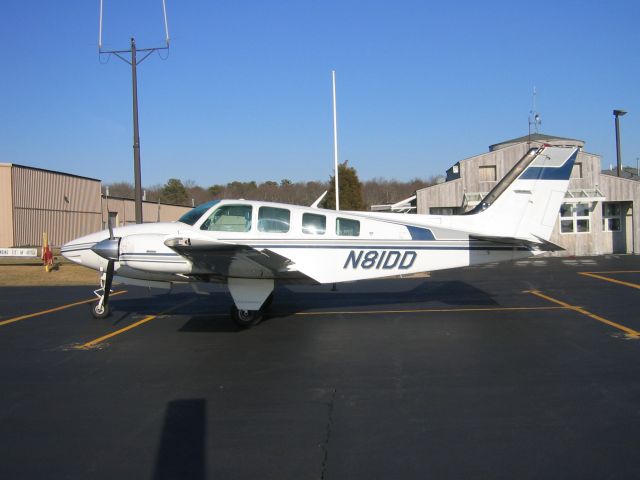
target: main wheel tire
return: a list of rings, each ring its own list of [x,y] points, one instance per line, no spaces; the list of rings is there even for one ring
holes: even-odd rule
[[[110,308],[109,304],[100,306],[100,301],[90,304],[90,308],[92,316],[97,319],[103,319],[109,316],[111,312],[110,313]]]
[[[243,328],[248,328],[257,325],[262,319],[262,311],[258,310],[242,310],[238,309],[234,304],[231,308],[231,316],[234,322],[238,327]]]

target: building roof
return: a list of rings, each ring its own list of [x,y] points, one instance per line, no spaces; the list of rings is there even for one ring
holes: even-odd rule
[[[640,181],[640,172],[636,168],[625,166],[623,166],[620,178],[631,179],[629,180]],[[617,177],[617,169],[609,169],[601,171],[602,174]]]
[[[78,178],[98,182],[102,181],[99,179],[84,176],[57,171],[53,170],[34,167],[12,163],[0,163],[0,165],[5,166],[15,167],[32,170],[45,172],[62,175],[70,177]]]
[[[530,141],[543,143],[548,142],[555,142],[553,143],[561,142],[578,146],[584,147],[585,142],[582,140],[539,133],[532,133],[531,135],[527,135],[502,142],[489,146],[489,151],[494,151],[516,144]]]

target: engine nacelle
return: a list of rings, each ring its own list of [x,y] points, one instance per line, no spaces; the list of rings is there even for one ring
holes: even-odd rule
[[[120,243],[120,264],[125,265],[131,268],[163,273],[184,274],[190,273],[192,269],[192,263],[165,245],[164,240],[168,237],[164,234],[136,234],[123,237]]]

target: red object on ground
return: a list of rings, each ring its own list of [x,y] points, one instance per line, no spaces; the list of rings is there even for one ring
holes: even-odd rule
[[[50,249],[48,244],[43,248],[42,259],[45,265],[53,265],[53,255]]]

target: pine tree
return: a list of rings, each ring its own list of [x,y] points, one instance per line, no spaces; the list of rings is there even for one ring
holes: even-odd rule
[[[338,165],[339,196],[339,206],[341,210],[365,210],[362,192],[362,185],[357,175],[355,168],[348,166],[348,159],[345,162]],[[326,196],[323,203],[323,208],[335,209],[335,176],[330,176],[330,185],[331,187]]]
[[[174,204],[186,204],[188,200],[188,197],[186,189],[180,179],[171,178],[163,187],[161,193],[161,197],[162,201],[167,203]]]

